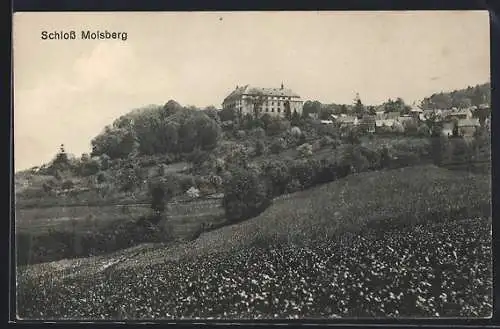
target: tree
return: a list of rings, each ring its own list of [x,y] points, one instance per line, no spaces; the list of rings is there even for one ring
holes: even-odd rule
[[[297,152],[298,150],[300,156],[303,157],[312,156],[313,152],[312,149],[312,145],[308,143],[305,143],[297,147]]]
[[[319,115],[322,105],[319,101],[306,101],[303,105],[303,112],[302,112],[304,117],[308,117],[310,113],[311,114],[313,113]]]
[[[365,110],[365,108],[360,98],[359,93],[356,93],[356,95],[354,101],[354,113],[359,116],[363,115]]]
[[[301,118],[297,111],[295,110],[294,109],[291,119],[291,124],[294,125],[298,125],[300,124],[300,120]]]
[[[348,109],[347,105],[343,104],[341,105],[340,106],[339,113],[342,114],[348,114]]]
[[[57,153],[55,158],[53,162],[53,166],[59,167],[59,168],[63,167],[67,167],[69,165],[69,161],[68,156],[65,150],[64,144],[61,144],[60,147],[59,152]]]
[[[237,117],[236,112],[234,109],[230,108],[225,108],[227,109],[223,109],[218,113],[221,121],[223,122],[226,121],[234,121]]]
[[[255,154],[256,156],[260,156],[266,153],[266,147],[265,143],[261,140],[257,140],[256,142],[255,149]]]
[[[159,221],[159,219],[163,214],[165,210],[165,205],[167,193],[164,184],[160,181],[153,183],[150,190],[151,200],[151,207],[155,215],[154,217],[156,217]]]
[[[267,97],[259,90],[255,90],[253,94],[247,99],[247,103],[248,101],[252,107],[253,113],[255,118],[258,118],[259,114],[260,111]]]
[[[291,120],[292,118],[292,114],[290,106],[290,102],[289,101],[285,101],[284,105],[285,109],[285,117],[287,120]]]
[[[230,179],[225,183],[224,192],[223,204],[228,221],[233,223],[248,219],[256,216],[262,212],[271,204],[272,200],[269,185],[266,180],[256,170],[252,170],[241,168],[235,168],[231,173]]]

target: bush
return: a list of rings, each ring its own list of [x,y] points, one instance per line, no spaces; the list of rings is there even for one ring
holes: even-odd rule
[[[291,179],[289,163],[282,161],[277,161],[267,163],[264,168],[265,175],[270,183],[273,196],[277,196],[285,193],[287,185],[288,185]]]
[[[200,190],[193,186],[189,188],[186,193],[187,194],[189,198],[198,198],[200,195]]]
[[[328,136],[323,136],[320,141],[321,148],[322,147],[334,145],[335,141],[332,137]]]
[[[62,184],[62,186],[61,186],[63,190],[69,190],[73,188],[74,186],[74,185],[73,181],[69,180],[65,180]]]
[[[299,127],[295,126],[293,126],[290,131],[291,135],[297,138],[299,138],[302,134],[302,132]]]
[[[267,149],[265,142],[258,140],[255,145],[255,155],[258,156],[262,155],[266,153]]]
[[[162,181],[154,181],[150,186],[149,192],[151,199],[151,208],[158,217],[165,212],[165,204],[167,200],[168,192],[167,194],[167,189],[165,185]]]
[[[266,137],[266,133],[264,129],[262,127],[259,127],[255,128],[250,131],[250,135],[253,137],[261,139]]]
[[[284,139],[283,138],[279,138],[272,143],[270,147],[271,152],[275,154],[279,153],[286,149],[286,143]]]
[[[303,157],[312,156],[313,152],[313,148],[311,144],[307,143],[303,144],[296,148],[299,153],[299,155]]]
[[[243,130],[237,130],[235,134],[235,137],[241,140],[241,139],[245,139],[246,137],[246,132]]]
[[[271,136],[275,136],[280,134],[290,129],[290,122],[286,120],[279,118],[275,118],[273,117],[267,125],[266,128],[267,134]]]
[[[237,168],[231,172],[231,177],[224,186],[224,194],[223,205],[226,213],[226,217],[229,222],[233,223],[251,218],[256,216],[262,212],[270,205],[272,200],[268,184],[266,180],[254,170],[246,170],[242,168]]]
[[[299,180],[295,179],[292,179],[286,186],[286,193],[293,193],[302,190],[303,188]]]
[[[97,175],[96,180],[98,184],[100,184],[104,183],[109,180],[108,179],[107,175],[103,172],[99,172]]]

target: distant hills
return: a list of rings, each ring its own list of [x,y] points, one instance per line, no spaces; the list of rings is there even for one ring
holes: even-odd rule
[[[460,108],[467,108],[473,106],[479,106],[483,104],[491,104],[491,84],[489,83],[482,84],[448,92],[435,93],[430,96],[423,99],[421,105],[422,109],[426,110],[439,109],[448,109],[453,107]]]

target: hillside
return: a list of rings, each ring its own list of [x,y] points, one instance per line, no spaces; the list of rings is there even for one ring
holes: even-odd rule
[[[418,166],[394,170],[358,174],[278,200],[262,214],[250,220],[203,234],[193,242],[167,248],[143,246],[112,256],[36,265],[19,270],[19,315],[25,318],[92,318],[109,317],[119,319],[133,318],[222,317],[260,316],[266,318],[281,316],[302,317],[375,316],[380,315],[399,316],[464,316],[471,315],[486,316],[491,311],[491,275],[489,247],[491,243],[490,203],[491,189],[489,176],[464,173],[460,175],[434,166]],[[439,259],[441,268],[433,269],[434,262]],[[399,273],[414,273],[413,277],[406,278]],[[490,297],[480,301],[474,295]],[[418,296],[427,297],[420,302]]]
[[[479,107],[479,106],[491,103],[491,83],[485,83],[474,86],[470,86],[466,88],[447,92],[434,93],[428,97],[424,98],[421,105],[424,110],[441,109],[449,109],[453,107],[460,108],[467,108],[473,106]]]

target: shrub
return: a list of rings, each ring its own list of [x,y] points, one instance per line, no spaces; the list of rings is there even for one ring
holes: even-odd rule
[[[322,147],[334,145],[335,141],[332,137],[328,136],[323,136],[320,141],[321,148]]]
[[[290,129],[290,122],[286,120],[279,118],[272,118],[268,124],[267,123],[266,130],[269,136],[275,136],[280,134]]]
[[[110,168],[111,164],[111,160],[109,156],[105,154],[102,154],[100,157],[100,166],[102,170],[106,170]]]
[[[291,179],[289,164],[283,161],[277,161],[271,162],[265,165],[264,170],[265,174],[269,181],[271,186],[270,187],[272,191],[273,196],[277,196],[282,194],[286,192],[286,187],[289,183]]]
[[[258,140],[255,145],[255,155],[258,156],[265,154],[267,150],[266,144],[262,140]]]
[[[431,131],[429,127],[425,124],[423,124],[419,126],[417,132],[418,135],[424,137],[429,137],[431,135]]]
[[[313,148],[311,144],[307,143],[300,145],[297,149],[297,150],[299,153],[299,155],[303,157],[312,156],[313,152]]]
[[[238,130],[235,135],[237,138],[241,140],[242,139],[246,138],[246,132],[243,130]]]
[[[68,190],[73,188],[74,186],[74,185],[73,181],[69,180],[65,180],[62,184],[62,186],[61,186],[63,190]]]
[[[151,199],[151,208],[155,214],[160,215],[165,211],[165,204],[167,197],[167,189],[164,183],[160,181],[157,181],[150,185],[150,189],[149,191]]]
[[[224,186],[224,194],[223,205],[226,213],[226,217],[229,222],[233,223],[251,218],[256,216],[265,210],[271,203],[271,197],[267,182],[254,170],[246,170],[242,168],[237,168],[231,172],[231,177]]]
[[[186,193],[187,194],[189,198],[198,198],[200,195],[200,190],[193,186],[189,188]]]
[[[270,147],[271,152],[275,154],[282,152],[286,147],[286,143],[284,139],[283,138],[279,138],[272,143]]]
[[[293,126],[290,131],[291,135],[297,138],[299,138],[302,134],[302,132],[299,127],[295,126]]]
[[[266,137],[266,133],[264,129],[262,127],[258,127],[253,129],[250,131],[251,136],[261,139]]]
[[[302,186],[299,180],[295,179],[292,179],[286,186],[286,193],[293,193],[302,190],[303,187]]]
[[[98,184],[100,184],[105,183],[108,179],[108,178],[104,172],[99,172],[97,175],[96,180]]]

